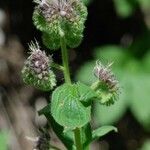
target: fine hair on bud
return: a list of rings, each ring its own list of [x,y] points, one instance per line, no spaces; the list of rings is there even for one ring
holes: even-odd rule
[[[31,42],[30,46],[29,44],[30,55],[27,59],[24,64],[24,66],[22,70],[22,74],[23,80],[26,84],[32,85],[42,90],[47,91],[51,89],[56,85],[56,81],[55,76],[51,68],[52,58],[51,56],[47,56],[45,52],[45,51],[40,50],[40,48],[38,42],[36,41],[35,43]]]
[[[114,74],[112,73],[111,68],[111,67],[113,63],[108,63],[105,67],[100,61],[96,61],[96,66],[94,68],[94,74],[97,78],[108,86],[109,90],[114,91],[112,90],[116,90],[118,87],[118,81],[116,79]]]
[[[35,0],[35,2],[39,5],[38,7],[43,15],[47,20],[47,21],[51,21],[54,17],[64,17],[69,20],[71,21],[75,16],[76,15],[73,10],[73,4],[76,3],[74,2],[79,0]]]
[[[52,49],[59,49],[60,47],[60,39],[65,38],[67,46],[71,48],[75,48],[76,47],[81,43],[83,35],[84,25],[85,21],[87,17],[87,8],[86,8],[81,0],[35,0],[34,2],[37,4],[34,11],[33,16],[34,25],[36,26],[38,30],[42,31],[43,35],[42,40],[43,38],[43,42],[47,48]]]
[[[50,65],[52,62],[52,57],[50,56],[48,57],[45,52],[46,51],[41,51],[39,45],[37,41],[36,41],[35,45],[32,41],[31,44],[29,46],[30,52],[30,56],[29,56],[27,61],[25,63],[37,76],[40,79],[45,79],[46,81],[47,77],[47,76],[50,70]]]

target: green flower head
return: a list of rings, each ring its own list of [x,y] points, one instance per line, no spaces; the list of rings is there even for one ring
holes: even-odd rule
[[[86,19],[87,15],[87,10],[83,3],[79,0],[35,0],[35,1],[37,5],[34,12],[33,17],[34,23],[37,28],[38,29],[43,32],[43,40],[45,44],[48,48],[54,49],[58,49],[60,46],[60,38],[64,37],[68,46],[72,48],[78,46],[80,43],[82,39],[84,27],[84,23]]]
[[[37,42],[34,45],[33,41],[29,47],[30,51],[30,55],[25,62],[24,66],[22,70],[22,74],[23,80],[24,82],[30,85],[32,85],[39,89],[46,91],[50,90],[51,89],[56,85],[56,81],[55,76],[50,66],[52,62],[52,60],[51,56],[48,57],[44,51],[41,51],[39,46]]]
[[[115,77],[110,68],[112,65],[112,63],[111,63],[106,66],[105,66],[99,61],[97,61],[95,66],[94,69],[94,75],[98,78],[99,82],[99,89],[98,87],[96,91],[97,93],[99,100],[100,98],[100,103],[107,105],[109,105],[113,104],[116,99],[117,99],[119,91],[119,87],[118,82]]]

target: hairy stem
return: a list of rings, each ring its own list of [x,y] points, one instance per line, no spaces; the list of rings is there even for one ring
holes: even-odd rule
[[[71,83],[70,74],[69,67],[68,56],[68,52],[66,46],[65,40],[62,36],[60,43],[61,41],[61,48],[62,58],[64,70],[63,71],[66,84],[67,83]]]
[[[65,81],[65,83],[71,83],[70,73],[69,68],[68,53],[66,46],[65,40],[62,36],[60,43],[61,41],[61,48],[62,58],[63,66],[63,70]],[[82,146],[81,139],[80,130],[81,129],[77,128],[72,132],[74,132],[75,142],[76,150],[82,150]]]
[[[80,129],[78,128],[77,127],[74,131],[74,136],[75,140],[76,150],[82,150],[82,146],[81,139]]]

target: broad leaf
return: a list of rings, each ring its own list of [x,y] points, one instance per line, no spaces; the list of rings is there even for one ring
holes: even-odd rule
[[[113,126],[103,126],[99,128],[94,130],[92,133],[92,140],[96,140],[101,137],[112,131],[113,131],[117,132],[117,128]]]
[[[56,122],[68,129],[72,130],[78,127],[79,128],[83,126],[90,121],[90,107],[84,107],[82,103],[79,100],[81,99],[80,94],[76,85],[77,84],[70,85],[72,84],[64,84],[56,89],[53,93],[52,96],[51,107],[51,111],[52,115]]]

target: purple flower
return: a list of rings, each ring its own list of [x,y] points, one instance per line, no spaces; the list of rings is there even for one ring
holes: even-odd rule
[[[106,66],[104,66],[99,60],[98,62],[97,60],[96,65],[94,68],[94,75],[101,81],[105,84],[106,84],[110,91],[116,91],[118,88],[118,82],[115,77],[110,68],[111,67],[113,63],[110,63]]]

